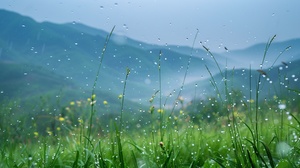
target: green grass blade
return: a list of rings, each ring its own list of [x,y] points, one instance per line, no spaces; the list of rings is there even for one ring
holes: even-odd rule
[[[290,114],[297,122],[300,127],[300,122],[291,112]]]
[[[219,72],[220,73],[223,78],[224,76],[224,75],[220,67],[218,62],[215,57],[206,46],[205,46],[201,43],[203,48],[208,52],[213,59],[218,68]]]
[[[173,152],[173,148],[169,153],[168,151],[167,157],[162,167],[164,168],[171,167],[169,166],[168,165],[168,164],[171,158]]]
[[[60,150],[62,144],[60,143],[54,155],[54,159],[53,157],[51,164],[50,163],[50,167],[54,167],[55,162],[57,159],[59,154],[59,150]]]
[[[271,153],[270,149],[268,147],[264,142],[260,141],[264,147],[268,157],[269,161],[270,164],[272,168],[276,167],[275,166],[274,160]]]
[[[210,158],[213,160],[217,163],[218,163],[220,167],[225,168],[227,166],[224,166],[220,160],[216,158]]]
[[[116,122],[115,125],[116,133],[115,131],[116,135],[116,138],[117,142],[119,159],[120,163],[120,167],[123,168],[125,167],[123,152],[123,150],[121,141],[121,137],[120,130],[119,132]]]
[[[267,53],[273,41],[276,37],[276,35],[274,35],[267,43],[266,47],[265,48],[263,57],[261,65],[261,69],[263,65],[264,64]]]
[[[251,142],[251,144],[256,155],[264,164],[267,168],[268,167],[265,161],[259,151],[256,145],[256,144],[251,141],[247,139],[244,140],[248,141],[250,144]]]
[[[72,168],[77,168],[78,166],[79,155],[79,151],[77,149],[76,154],[75,161],[73,163]]]
[[[247,154],[251,167],[254,168],[256,167],[251,157],[249,150],[247,150]]]
[[[138,168],[137,158],[136,157],[133,151],[131,151],[132,156],[133,160],[133,162],[132,160],[133,164],[132,167],[137,168]]]

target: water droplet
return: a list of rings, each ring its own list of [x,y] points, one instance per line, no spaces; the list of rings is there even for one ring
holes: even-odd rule
[[[276,150],[277,154],[281,156],[282,157],[286,156],[291,152],[292,148],[285,142],[279,142],[276,147]]]
[[[286,109],[286,105],[284,104],[279,104],[278,107],[281,111],[282,110]]]

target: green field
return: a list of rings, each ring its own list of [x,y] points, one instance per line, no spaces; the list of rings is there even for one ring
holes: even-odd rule
[[[276,87],[274,85],[282,85],[281,81],[273,84],[277,91],[272,97],[265,98],[260,95],[264,82],[268,75],[268,71],[261,69],[249,72],[248,76],[255,76],[244,83],[253,83],[247,93],[234,89],[228,81],[234,77],[230,76],[234,70],[219,70],[222,78],[222,87],[216,85],[215,76],[211,75],[211,84],[215,94],[201,99],[196,97],[193,101],[187,102],[182,98],[180,91],[172,107],[163,106],[168,101],[162,98],[162,80],[160,62],[160,54],[158,54],[158,63],[156,71],[159,75],[157,90],[149,100],[149,107],[141,106],[139,110],[131,111],[127,106],[126,96],[128,88],[127,81],[130,76],[130,69],[125,69],[123,92],[113,100],[119,101],[120,107],[118,111],[111,105],[109,100],[96,94],[95,86],[102,80],[98,79],[102,66],[102,59],[105,55],[105,50],[109,40],[109,35],[105,44],[93,87],[91,96],[84,99],[74,99],[66,104],[62,102],[46,99],[47,95],[40,96],[39,102],[28,102],[36,111],[36,113],[26,113],[17,100],[2,101],[0,112],[0,154],[0,167],[148,167],[276,167],[280,168],[293,167],[300,167],[300,109],[299,88],[291,88],[287,85]],[[269,48],[275,36],[266,45],[265,52],[262,57],[262,65]],[[204,45],[203,47],[215,62],[218,68],[218,61]],[[185,72],[188,72],[188,65]]]

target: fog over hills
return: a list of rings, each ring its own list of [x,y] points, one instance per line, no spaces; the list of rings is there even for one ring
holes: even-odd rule
[[[39,23],[28,17],[22,16],[16,13],[0,10],[0,23],[1,27],[0,36],[0,61],[3,66],[0,68],[2,72],[7,72],[5,77],[0,75],[1,81],[6,80],[6,82],[2,82],[0,90],[2,95],[11,95],[12,89],[3,86],[4,84],[9,85],[7,81],[11,81],[26,82],[23,77],[11,76],[6,75],[10,64],[15,66],[9,68],[11,72],[13,67],[19,71],[25,66],[33,69],[23,68],[23,74],[30,75],[37,67],[44,73],[51,73],[56,82],[64,85],[69,85],[84,96],[88,97],[93,86],[102,51],[106,37],[110,33],[77,23],[61,24],[55,24],[47,22]],[[175,98],[183,83],[184,85],[183,95],[190,100],[194,95],[195,85],[197,82],[199,94],[205,95],[210,94],[213,90],[210,84],[210,74],[218,76],[219,71],[214,60],[202,46],[201,44],[195,44],[194,48],[182,46],[161,46],[144,43],[122,36],[113,34],[109,42],[103,59],[103,63],[96,89],[105,93],[113,97],[122,93],[127,67],[131,70],[127,83],[126,93],[126,98],[142,104],[147,104],[149,99],[159,88],[159,64],[161,68],[161,74],[162,92],[165,99],[172,92]],[[232,69],[236,69],[235,74],[236,81],[243,81],[238,72],[245,71],[251,66],[253,70],[259,69],[263,57],[266,44],[258,44],[242,50],[236,50],[224,49],[224,53],[212,53],[217,61],[222,71],[226,69],[230,72]],[[286,69],[286,71],[292,70],[295,80],[299,75],[299,69],[294,63],[299,63],[300,53],[300,39],[292,39],[288,41],[278,42],[275,39],[267,53],[263,68],[267,70],[278,68],[283,65],[282,62],[294,67]],[[45,83],[36,83],[36,88],[45,86]],[[246,81],[244,86],[238,89],[249,89]],[[297,80],[293,87],[299,86]],[[47,87],[50,89],[59,89],[56,87]],[[215,80],[223,80],[219,76]],[[206,65],[209,69],[209,73],[206,67]],[[23,87],[17,85],[14,87]],[[163,54],[159,57],[160,52]]]

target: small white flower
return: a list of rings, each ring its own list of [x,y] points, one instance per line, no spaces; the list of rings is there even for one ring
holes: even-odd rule
[[[278,107],[281,111],[282,110],[286,109],[286,105],[284,104],[279,104]]]

